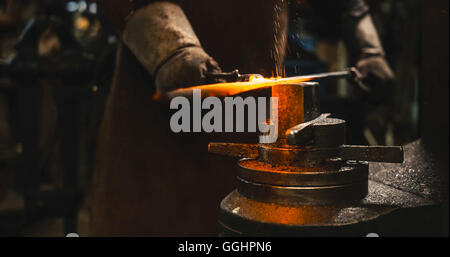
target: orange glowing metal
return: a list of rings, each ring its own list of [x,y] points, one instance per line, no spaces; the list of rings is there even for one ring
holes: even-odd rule
[[[154,99],[157,100],[165,97],[172,98],[179,96],[191,97],[194,89],[200,89],[201,91],[202,97],[214,96],[218,97],[222,97],[235,95],[249,91],[260,89],[269,88],[273,86],[284,84],[286,85],[293,84],[298,84],[304,82],[320,79],[335,78],[358,78],[358,74],[356,68],[350,68],[344,71],[330,72],[317,74],[283,78],[282,77],[262,78],[262,77],[253,75],[249,77],[249,81],[241,82],[232,82],[202,85],[178,89],[168,92],[164,96],[159,91],[154,95]]]
[[[303,77],[281,78],[282,77],[272,78],[260,78],[252,76],[248,82],[232,82],[203,85],[186,88],[182,88],[168,92],[167,94],[170,99],[177,96],[187,96],[192,95],[192,91],[195,89],[200,89],[202,93],[202,97],[212,96],[221,97],[236,95],[242,93],[249,91],[260,89],[268,88],[276,85],[283,84],[294,84],[309,81],[311,80],[311,78]]]

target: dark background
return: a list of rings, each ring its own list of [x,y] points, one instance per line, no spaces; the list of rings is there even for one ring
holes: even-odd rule
[[[0,73],[0,235],[64,236],[64,225],[77,226],[80,235],[89,235],[90,186],[96,141],[103,111],[114,67],[116,37],[93,3],[82,1],[75,1],[65,4],[60,1],[13,0],[0,2],[0,55],[2,66]],[[329,112],[346,119],[351,126],[349,130],[349,143],[357,144],[402,145],[421,137],[426,141],[431,149],[440,156],[441,168],[448,173],[448,0],[425,1],[413,0],[367,0],[386,52],[388,60],[396,76],[391,89],[382,93],[379,101],[366,101],[345,81],[328,82],[322,85],[322,112]],[[349,65],[345,46],[312,15],[306,11],[292,14],[288,55],[285,61],[287,75],[304,74],[343,69]],[[34,47],[40,46],[47,56],[38,62],[39,67],[59,67],[58,62],[67,64],[69,68],[77,67],[78,73],[67,72],[62,79],[56,80],[49,76],[39,76],[29,71],[24,75],[3,68],[10,58],[25,58],[23,63],[34,63],[32,56],[26,52],[28,44]],[[17,45],[21,35],[34,18],[37,29],[22,40],[22,45]],[[27,206],[24,192],[31,192],[40,196],[36,206]],[[64,51],[64,59],[52,60],[53,51]],[[79,223],[65,224],[61,217],[70,215]],[[35,151],[23,152],[25,145],[34,147]],[[23,167],[28,165],[32,173],[23,172]],[[49,17],[56,17],[50,21],[42,21]]]

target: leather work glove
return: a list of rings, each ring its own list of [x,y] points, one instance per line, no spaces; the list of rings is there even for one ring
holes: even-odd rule
[[[158,93],[162,93],[179,88],[202,84],[206,84],[205,74],[212,72],[220,72],[221,70],[217,62],[204,51],[186,16],[180,6],[174,3],[168,2],[154,2],[138,10],[130,17],[125,26],[123,33],[123,41],[133,53],[140,62],[154,79]]]
[[[356,66],[361,75],[361,79],[364,83],[369,85],[384,84],[388,83],[394,79],[395,77],[389,65],[383,56],[371,56],[365,57],[357,61]]]
[[[200,47],[188,47],[181,49],[172,57],[160,67],[155,76],[155,82],[158,92],[165,92],[179,88],[184,87],[206,84],[208,83],[205,78],[206,73],[217,72],[222,71],[216,61],[212,58]]]

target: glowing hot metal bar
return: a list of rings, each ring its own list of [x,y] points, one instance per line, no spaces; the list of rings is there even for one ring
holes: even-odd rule
[[[358,81],[358,71],[354,68],[350,68],[344,71],[332,72],[309,75],[281,78],[264,78],[259,75],[255,75],[247,76],[249,81],[240,81],[203,85],[178,89],[171,91],[165,95],[169,98],[180,96],[191,97],[194,89],[201,89],[202,93],[202,97],[214,96],[221,97],[230,96],[253,90],[268,88],[276,85],[285,84],[294,84],[321,79],[338,78],[349,78]]]

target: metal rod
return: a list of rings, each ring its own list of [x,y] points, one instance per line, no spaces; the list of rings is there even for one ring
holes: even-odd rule
[[[342,78],[350,78],[354,76],[355,74],[353,70],[349,68],[349,70],[333,72],[320,73],[318,74],[306,75],[291,77],[284,78],[277,80],[281,82],[293,80],[299,80],[310,81],[320,79],[328,79],[335,78],[333,79]]]

